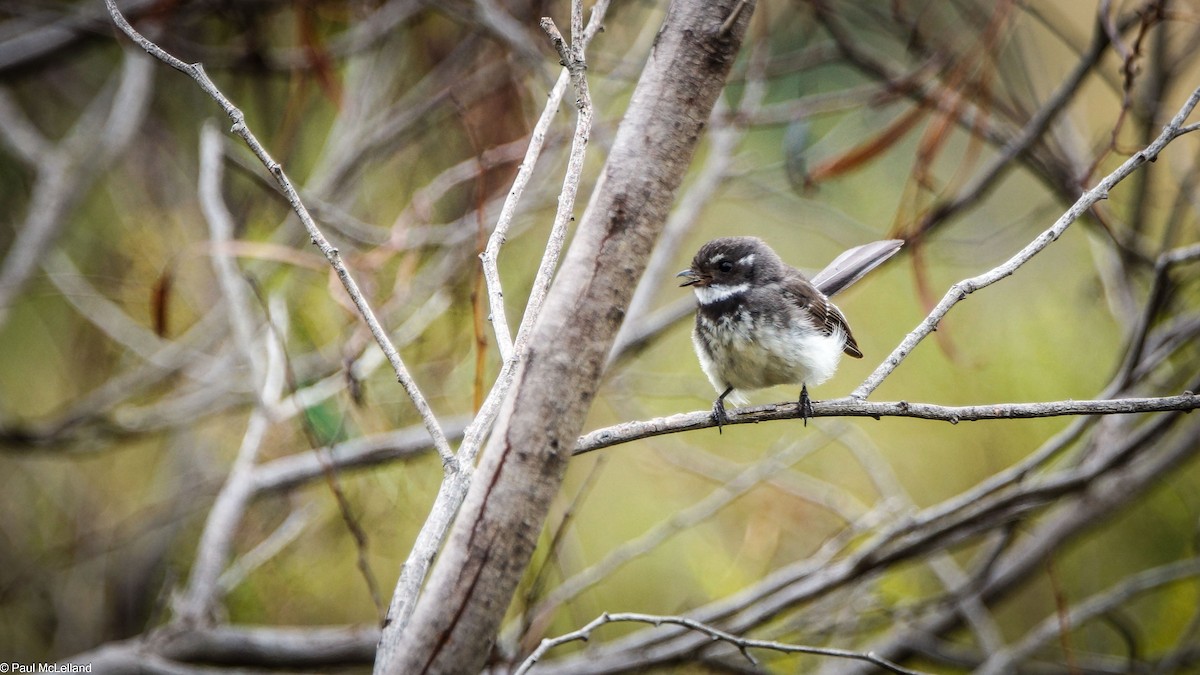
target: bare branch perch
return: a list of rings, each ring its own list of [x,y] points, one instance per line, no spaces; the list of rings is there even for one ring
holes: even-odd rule
[[[904,417],[951,422],[1033,418],[1075,415],[1102,415],[1194,410],[1200,407],[1200,395],[1188,392],[1177,396],[1105,400],[991,404],[974,406],[943,406],[925,403],[860,401],[849,398],[813,403],[813,417]],[[628,422],[593,431],[579,438],[574,451],[576,455],[654,436],[717,426],[710,411],[677,414],[643,421]],[[799,408],[795,402],[741,408],[729,412],[729,424],[745,424],[802,418]]]

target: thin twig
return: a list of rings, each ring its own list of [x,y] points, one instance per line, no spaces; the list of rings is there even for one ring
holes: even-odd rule
[[[542,260],[537,271],[520,327],[514,340],[513,353],[515,358],[519,359],[548,293],[566,237],[568,224],[575,220],[574,213],[575,198],[582,178],[583,162],[591,133],[592,107],[585,73],[586,69],[581,44],[568,46],[551,19],[543,18],[540,25],[550,37],[562,59],[576,94],[577,124],[554,220]],[[582,2],[573,2],[573,15],[582,12]]]
[[[1139,313],[1132,329],[1124,360],[1119,369],[1118,385],[1123,386],[1133,379],[1135,371],[1141,362],[1150,329],[1163,307],[1166,297],[1171,286],[1169,274],[1174,266],[1200,259],[1200,244],[1168,250],[1159,255],[1155,263],[1154,276],[1147,297],[1144,310]]]
[[[718,30],[718,34],[723,36],[728,34],[741,12],[745,7],[747,3],[747,0],[741,0],[733,9]]]
[[[516,208],[532,174],[544,143],[547,131],[569,83],[569,73],[564,69],[548,95],[546,104],[531,134],[529,144],[512,186],[503,205],[500,216],[484,251],[480,257],[488,294],[491,321],[501,359],[506,362],[512,356],[512,335],[507,321],[504,299],[497,264],[500,248],[504,244],[516,212]]]
[[[956,196],[933,207],[917,226],[917,230],[924,232],[944,221],[951,215],[977,203],[992,191],[1006,173],[1017,165],[1015,160],[1044,138],[1047,131],[1054,122],[1072,102],[1076,100],[1078,91],[1087,77],[1095,68],[1104,53],[1107,42],[1106,36],[1101,29],[1097,28],[1088,50],[1051,96],[1030,118],[1017,134],[1008,140],[989,164],[976,175],[969,185],[960,190]]]
[[[748,650],[759,649],[779,652],[818,655],[867,662],[891,672],[906,675],[921,675],[921,671],[908,669],[873,654],[840,649],[816,647],[740,637],[701,622],[682,616],[666,616],[635,613],[606,613],[579,629],[555,638],[546,638],[516,671],[516,675],[524,675],[551,649],[570,642],[589,640],[592,632],[601,626],[610,623],[625,622],[648,623],[657,626],[672,624],[708,635],[712,640],[725,642],[737,647],[752,664],[758,665]]]
[[[485,250],[480,256],[489,298],[490,316],[502,360],[506,362],[512,357],[513,349],[512,335],[507,321],[502,288],[497,267],[500,249],[505,242],[520,200],[531,177],[545,141],[546,134],[571,79],[571,71],[565,65],[547,97],[547,102],[532,131],[528,147]],[[583,59],[583,51],[600,29],[609,2],[604,0],[593,7],[592,15],[582,35],[576,34],[575,39],[580,40],[579,57]]]

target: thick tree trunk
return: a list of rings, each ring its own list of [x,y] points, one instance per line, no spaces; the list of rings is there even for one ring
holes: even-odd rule
[[[513,593],[529,561],[551,501],[560,486],[570,454],[596,390],[607,355],[634,288],[662,226],[742,40],[754,3],[735,0],[674,0],[642,74],[598,184],[557,277],[523,363],[444,550],[398,644],[381,646],[377,671],[391,673],[472,673],[481,669]]]

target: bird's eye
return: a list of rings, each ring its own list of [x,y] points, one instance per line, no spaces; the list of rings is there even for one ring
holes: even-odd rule
[[[734,267],[733,263],[729,261],[724,261],[719,264],[720,271],[727,273],[732,271]]]

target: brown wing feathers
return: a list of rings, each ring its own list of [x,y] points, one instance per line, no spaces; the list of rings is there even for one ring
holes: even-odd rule
[[[856,342],[846,319],[839,309],[821,292],[798,272],[787,277],[784,281],[784,293],[802,307],[807,308],[817,327],[821,328],[826,335],[832,334],[839,327],[846,337],[843,353],[854,358],[862,358],[863,355]]]

